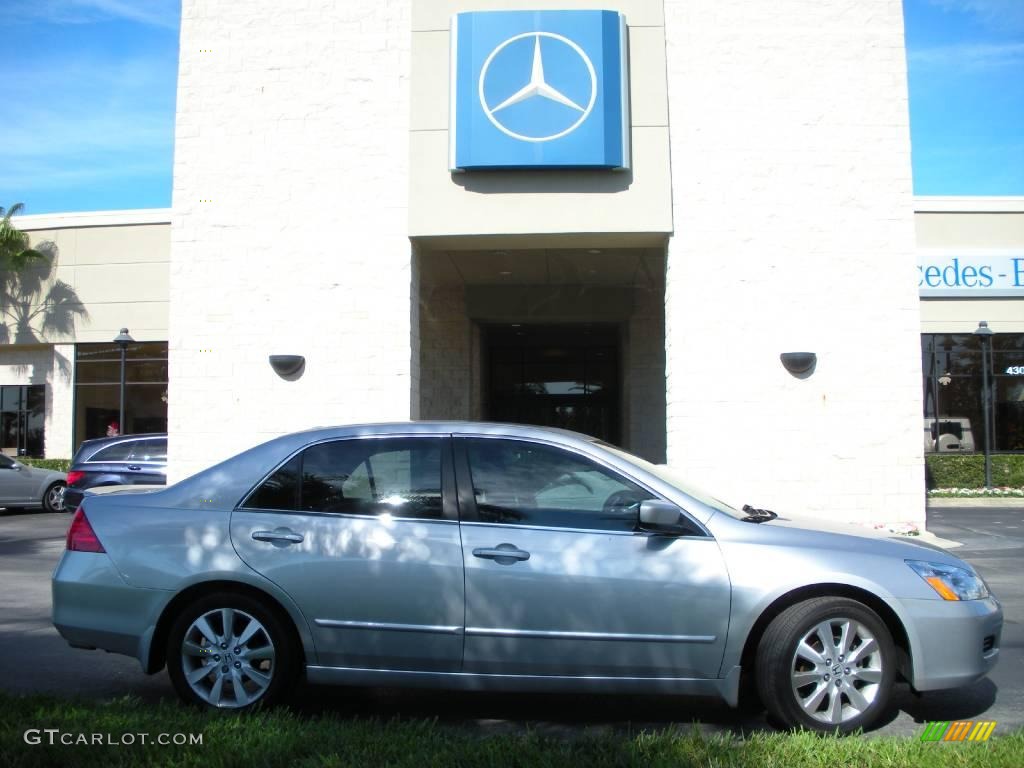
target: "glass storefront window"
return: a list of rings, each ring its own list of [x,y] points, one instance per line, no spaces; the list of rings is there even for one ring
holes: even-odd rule
[[[985,432],[982,399],[983,390],[982,351],[979,339],[972,334],[922,334],[922,361],[926,439],[926,451],[935,452],[935,415],[939,417],[939,434],[951,436],[939,441],[939,451],[983,451]],[[1024,452],[1024,334],[998,334],[993,335],[989,379],[993,407],[990,424],[993,451],[1001,452]],[[960,440],[952,433],[968,431],[972,440]]]
[[[15,385],[13,386],[0,386],[0,451],[9,456],[44,457],[45,385]]]
[[[125,425],[119,424],[120,378],[120,348],[111,343],[81,344],[76,346],[74,439],[76,445],[87,439],[106,436],[116,428],[118,434],[136,434],[167,431],[167,403],[168,359],[166,342],[138,342],[128,346],[126,350]]]

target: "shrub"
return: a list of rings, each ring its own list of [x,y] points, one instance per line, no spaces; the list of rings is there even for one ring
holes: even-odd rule
[[[984,486],[984,456],[980,454],[933,454],[926,457],[927,488],[980,488]],[[996,454],[991,456],[992,485],[999,487],[1024,487],[1024,454]]]
[[[21,463],[43,469],[49,469],[63,472],[67,472],[70,465],[70,459],[43,459],[23,457],[18,457],[17,460]]]

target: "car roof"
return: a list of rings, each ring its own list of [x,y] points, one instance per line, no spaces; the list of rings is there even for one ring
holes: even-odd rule
[[[72,459],[72,464],[85,461],[101,449],[118,443],[145,439],[152,439],[167,438],[167,433],[140,433],[90,439],[83,441]]]
[[[312,439],[328,439],[332,437],[343,437],[400,434],[404,435],[417,434],[496,435],[542,439],[555,437],[563,441],[567,439],[571,441],[599,442],[596,438],[582,433],[560,428],[508,423],[473,421],[456,421],[421,421],[385,422],[332,426],[320,426],[291,434],[296,435],[303,435]]]

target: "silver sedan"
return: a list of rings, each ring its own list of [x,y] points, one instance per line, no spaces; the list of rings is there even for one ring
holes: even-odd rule
[[[17,461],[0,453],[0,507],[39,508],[47,512],[60,512],[64,509],[63,496],[66,487],[66,475],[62,472],[34,467]]]
[[[424,686],[482,690],[636,692],[718,696],[735,707],[742,697],[763,704],[778,720],[792,727],[844,732],[871,725],[886,708],[898,677],[922,691],[964,686],[984,676],[997,661],[1003,611],[971,566],[945,552],[856,529],[829,532],[749,506],[739,511],[689,486],[662,468],[580,434],[531,427],[467,423],[410,423],[319,429],[274,439],[161,491],[85,498],[71,525],[66,550],[53,576],[53,621],[73,647],[99,648],[134,656],[148,674],[166,667],[181,698],[207,707],[242,709],[281,700],[301,675],[315,683]]]

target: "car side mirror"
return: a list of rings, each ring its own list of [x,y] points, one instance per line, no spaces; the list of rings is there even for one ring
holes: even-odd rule
[[[666,534],[681,533],[686,531],[687,527],[681,523],[681,509],[670,502],[659,500],[645,500],[640,503],[639,516],[639,524],[642,529]]]

